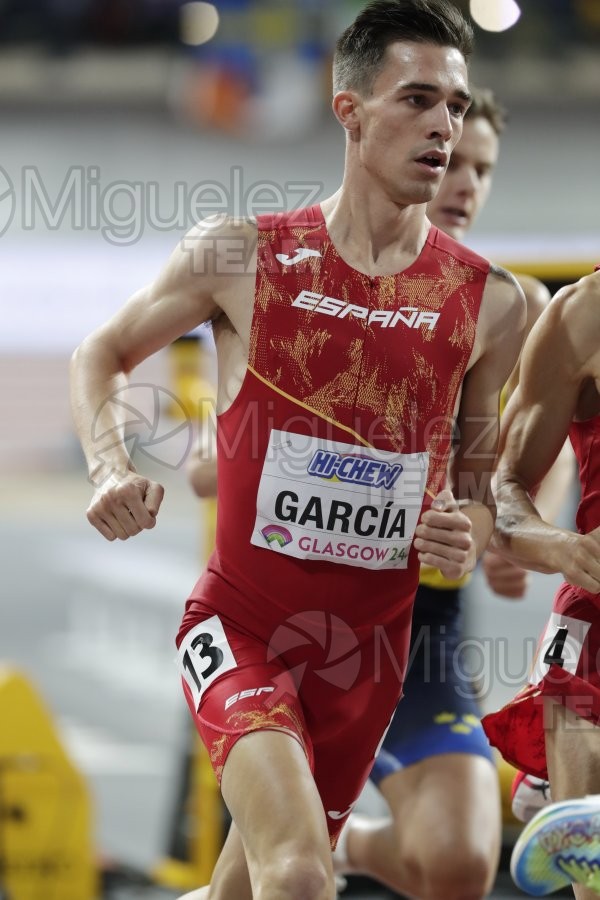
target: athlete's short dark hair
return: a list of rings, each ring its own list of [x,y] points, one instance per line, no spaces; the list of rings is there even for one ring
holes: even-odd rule
[[[504,129],[506,122],[506,111],[503,106],[499,103],[494,94],[490,89],[476,87],[471,84],[469,90],[472,98],[470,106],[465,115],[465,119],[485,118],[491,125],[497,136],[500,135]]]
[[[473,47],[473,29],[451,0],[371,0],[357,16],[353,23],[342,33],[336,44],[333,65],[334,92],[350,89],[368,93],[383,63],[386,50],[390,44],[400,41],[424,43],[453,47],[459,50],[467,62]]]

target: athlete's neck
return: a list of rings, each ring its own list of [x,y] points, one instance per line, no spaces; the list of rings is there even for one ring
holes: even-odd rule
[[[323,201],[321,205],[329,236],[339,254],[348,264],[370,276],[396,274],[411,265],[423,249],[430,226],[425,214],[425,204],[400,206],[387,199],[359,196],[344,185],[333,196]]]

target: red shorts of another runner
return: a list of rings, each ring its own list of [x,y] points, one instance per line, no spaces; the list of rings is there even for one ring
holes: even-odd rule
[[[506,760],[521,770],[544,779],[548,778],[545,748],[545,729],[552,728],[552,722],[544,717],[552,714],[552,707],[544,703],[545,698],[550,698],[597,726],[600,722],[600,595],[592,595],[565,582],[559,589],[554,599],[552,614],[538,646],[529,685],[502,709],[483,718],[482,724],[491,744],[497,747]]]

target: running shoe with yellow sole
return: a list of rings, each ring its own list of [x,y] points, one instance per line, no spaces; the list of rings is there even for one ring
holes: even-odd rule
[[[530,895],[543,896],[554,892],[572,883],[579,883],[600,894],[600,794],[583,798],[553,803],[538,812],[525,827],[514,847],[511,859],[511,875],[517,886]]]

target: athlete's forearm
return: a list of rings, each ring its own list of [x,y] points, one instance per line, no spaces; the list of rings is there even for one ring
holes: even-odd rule
[[[72,357],[70,372],[72,414],[91,478],[101,481],[112,472],[123,473],[134,470],[124,441],[125,407],[123,403],[108,402],[127,386],[127,378],[118,357],[107,343],[89,337],[77,349]]]
[[[535,495],[535,502],[536,508],[542,518],[549,523],[554,523],[560,512],[569,494],[575,473],[575,458],[570,443],[567,441],[540,485],[539,489]]]
[[[193,460],[188,463],[187,472],[189,481],[196,495],[201,498],[215,497],[217,494],[217,460],[204,460],[196,456]]]
[[[497,500],[498,512],[491,546],[509,559],[525,568],[547,574],[557,573],[563,570],[562,556],[566,549],[571,533],[548,523],[542,519],[532,499],[523,486],[514,481],[504,480],[497,489]]]
[[[471,520],[472,526],[471,534],[474,542],[475,548],[476,559],[479,559],[488,545],[493,534],[495,515],[496,514],[495,505],[472,501],[460,501],[461,511]]]

